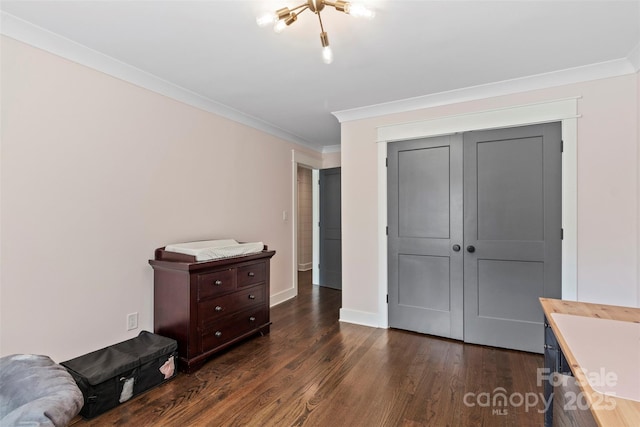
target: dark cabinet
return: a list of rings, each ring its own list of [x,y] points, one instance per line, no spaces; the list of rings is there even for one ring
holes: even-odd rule
[[[270,292],[269,279],[270,258],[276,253],[265,248],[261,253],[217,260],[196,262],[191,256],[168,252],[161,248],[156,250],[155,259],[149,261],[154,270],[154,333],[175,339],[178,343],[178,368],[185,372],[192,372],[198,369],[208,357],[233,344],[258,333],[267,334],[270,328],[269,299]]]
[[[554,375],[559,374],[573,376],[570,367],[559,345],[555,335],[546,317],[544,323],[545,333],[544,356],[544,374],[546,379],[544,382],[544,392],[545,402],[549,402],[554,396]],[[544,427],[553,427],[553,404],[550,404],[544,415]]]

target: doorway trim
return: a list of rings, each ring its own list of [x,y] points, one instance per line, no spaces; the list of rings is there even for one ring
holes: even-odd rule
[[[292,203],[289,218],[291,218],[292,234],[292,248],[291,269],[292,287],[276,294],[270,297],[270,306],[273,306],[295,297],[298,293],[298,246],[297,242],[298,232],[298,220],[297,216],[298,196],[297,170],[298,165],[312,169],[322,169],[322,160],[292,149],[291,154],[292,166],[291,171],[292,193]]]
[[[577,277],[577,120],[580,116],[577,111],[578,97],[573,97],[549,101],[474,112],[419,121],[377,127],[378,159],[378,260],[378,297],[379,305],[377,326],[388,329],[388,307],[386,301],[388,289],[388,268],[386,227],[387,223],[387,143],[392,142],[478,130],[502,128],[561,121],[564,151],[562,159],[562,225],[564,232],[564,238],[562,242],[562,299],[578,300]]]

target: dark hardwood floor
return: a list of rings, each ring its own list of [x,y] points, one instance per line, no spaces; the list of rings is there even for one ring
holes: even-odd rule
[[[195,374],[179,374],[175,379],[139,396],[92,420],[73,419],[72,425],[183,426],[542,426],[542,387],[536,384],[537,371],[544,363],[541,355],[484,347],[397,330],[378,329],[338,322],[341,292],[311,285],[310,273],[300,273],[299,297],[272,308],[271,315],[273,323],[270,335],[249,340],[210,360]]]

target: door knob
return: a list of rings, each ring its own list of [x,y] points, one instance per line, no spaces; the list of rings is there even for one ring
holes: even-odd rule
[[[455,244],[452,248],[454,252],[456,252],[460,251],[461,247],[459,246],[461,245]]]
[[[467,252],[471,253],[475,252],[475,247],[473,245],[469,245],[469,247],[468,245],[466,249],[467,251]]]

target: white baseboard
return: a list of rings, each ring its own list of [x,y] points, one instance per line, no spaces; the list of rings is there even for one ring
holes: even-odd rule
[[[297,291],[295,288],[291,288],[284,291],[279,292],[270,296],[270,307],[272,307],[282,303],[297,296]]]
[[[340,311],[340,322],[350,323],[355,324],[377,328],[380,327],[380,321],[378,313],[365,312],[361,311],[341,308]]]
[[[307,263],[298,264],[298,271],[308,271],[312,269],[313,263],[311,262]]]

